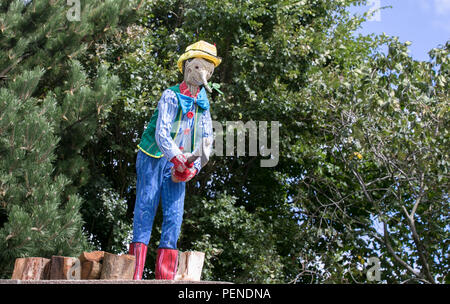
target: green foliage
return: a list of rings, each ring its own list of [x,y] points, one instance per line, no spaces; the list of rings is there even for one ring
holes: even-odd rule
[[[204,250],[208,256],[204,278],[240,282],[366,282],[367,262],[370,257],[379,257],[382,268],[382,280],[386,282],[419,281],[442,281],[447,265],[444,245],[448,235],[448,179],[446,150],[448,131],[445,127],[448,116],[448,84],[447,47],[434,49],[431,62],[416,62],[407,55],[407,45],[385,36],[354,36],[353,32],[365,19],[351,17],[345,10],[351,3],[360,4],[365,1],[324,1],[144,1],[139,22],[97,49],[97,55],[110,65],[110,71],[119,76],[124,91],[113,106],[94,147],[89,147],[93,166],[99,170],[91,179],[105,179],[128,203],[128,215],[130,220],[135,201],[134,180],[136,144],[164,89],[183,79],[176,69],[176,61],[186,45],[201,39],[215,43],[224,62],[215,70],[212,81],[220,84],[223,94],[212,93],[212,117],[224,125],[226,121],[280,121],[280,161],[275,168],[259,168],[260,157],[214,157],[195,180],[188,184],[180,248]],[[160,217],[158,213],[151,244],[158,244]],[[403,209],[410,215],[418,198],[422,197],[412,225]],[[383,222],[388,225],[389,239],[383,235]],[[151,250],[148,268],[153,268],[154,255]],[[389,54],[381,53],[384,46],[389,48]],[[419,238],[412,236],[414,228]]]
[[[278,238],[274,230],[273,224],[267,225],[260,217],[259,213],[250,213],[242,206],[236,206],[236,197],[221,195],[217,199],[207,200],[198,198],[194,201],[190,201],[186,208],[190,211],[186,215],[184,221],[185,228],[181,237],[180,244],[182,250],[198,250],[206,253],[206,263],[204,267],[203,278],[211,280],[229,281],[239,283],[270,283],[283,282],[282,270],[283,266],[277,253],[276,243]]]
[[[128,252],[126,247],[131,240],[132,230],[132,224],[127,216],[127,205],[124,199],[120,198],[116,191],[108,187],[104,180],[92,184],[88,189],[94,193],[86,193],[86,199],[81,210],[85,224],[86,229],[91,232],[90,237],[91,242],[97,250],[101,250],[107,247],[109,252]]]
[[[67,19],[66,13],[69,8],[64,1],[47,1],[43,0],[21,1],[2,1],[0,8],[0,43],[2,50],[0,56],[0,278],[10,278],[14,261],[16,257],[37,256],[48,257],[55,255],[77,256],[84,250],[90,248],[83,226],[83,221],[80,211],[82,200],[77,187],[87,181],[88,172],[86,164],[80,152],[96,132],[101,109],[107,106],[116,95],[118,79],[110,75],[106,67],[91,63],[89,76],[77,59],[95,42],[105,39],[132,11],[128,1],[82,1],[81,20],[72,22]]]
[[[408,54],[408,44],[386,36],[355,36],[354,32],[366,18],[353,18],[345,11],[349,5],[366,3],[352,0],[189,1],[138,1],[136,20],[128,1],[82,1],[82,22],[66,22],[65,17],[66,6],[50,5],[48,1],[33,1],[25,8],[22,1],[4,1],[0,6],[0,68],[0,253],[1,276],[6,276],[15,257],[28,255],[73,254],[87,246],[122,254],[130,238],[135,195],[135,173],[136,145],[164,90],[182,80],[175,63],[186,46],[200,39],[216,44],[223,61],[211,79],[224,94],[214,91],[210,96],[213,119],[226,125],[225,121],[280,121],[280,154],[278,166],[271,168],[260,168],[261,156],[214,156],[195,179],[187,184],[184,219],[179,249],[206,251],[203,279],[258,283],[290,282],[303,283],[344,283],[367,282],[368,261],[372,256],[381,260],[381,282],[448,282],[449,198],[448,194],[449,42],[431,50],[429,62],[414,61]],[[151,278],[162,221],[160,211],[155,221],[144,278]],[[113,29],[131,23],[120,32]]]
[[[308,1],[293,3],[286,1],[219,2],[211,1],[144,1],[142,14],[136,25],[97,48],[91,56],[98,56],[110,66],[110,71],[120,77],[123,90],[110,112],[96,143],[84,151],[92,157],[91,166],[98,169],[85,189],[99,180],[106,180],[128,203],[128,214],[131,221],[135,198],[135,161],[136,145],[148,120],[156,106],[162,91],[182,79],[176,68],[176,60],[186,45],[200,39],[215,43],[223,62],[214,73],[212,81],[220,84],[223,95],[212,93],[212,118],[221,122],[237,120],[277,120],[282,122],[281,158],[278,167],[270,169],[259,167],[260,157],[213,157],[210,163],[193,182],[188,184],[184,223],[179,247],[187,249],[197,246],[213,257],[213,252],[223,250],[223,254],[214,262],[208,262],[205,277],[235,281],[268,282],[291,280],[297,275],[300,264],[297,258],[303,245],[299,236],[300,230],[293,207],[289,202],[293,193],[287,181],[303,173],[291,143],[310,130],[298,124],[298,119],[309,115],[299,107],[299,89],[305,86],[305,74],[320,54],[316,54],[315,44],[322,43],[329,29],[345,18],[344,9],[351,1]],[[223,229],[213,234],[210,230],[218,231],[212,221],[221,219],[228,212],[238,217],[236,225],[249,226],[252,232],[229,231],[240,243],[228,240],[229,235]],[[201,226],[193,220],[198,218],[195,203],[201,199],[210,202],[218,201],[228,211],[216,214],[215,209],[202,209],[204,222]],[[101,221],[94,220],[90,231],[99,243],[106,244],[107,239],[102,231]],[[160,217],[158,213],[150,246],[158,242]],[[234,204],[224,205],[227,200],[219,199],[218,193],[228,193]],[[265,226],[264,232],[260,237],[254,228]],[[152,250],[146,266],[153,269]],[[274,240],[267,249],[262,238]],[[245,242],[252,245],[245,248],[237,246]],[[243,214],[249,217],[249,222],[242,221]],[[286,273],[284,280],[279,271]]]
[[[410,43],[400,43],[397,38],[382,36],[374,38],[375,43],[388,46],[388,55],[373,48],[374,53],[345,67],[339,64],[330,64],[327,69],[317,68],[309,73],[310,84],[303,94],[306,103],[315,104],[310,113],[317,138],[302,139],[308,148],[298,155],[305,165],[305,176],[298,181],[299,191],[296,200],[301,214],[314,215],[305,218],[304,229],[323,226],[337,230],[345,246],[340,250],[347,255],[347,263],[355,262],[355,256],[372,257],[381,257],[384,280],[388,282],[418,281],[423,282],[443,282],[448,262],[448,216],[449,212],[448,195],[448,100],[448,63],[449,45],[431,50],[429,62],[416,62],[408,55],[407,48]],[[351,269],[346,269],[339,280],[352,282]],[[347,48],[334,48],[333,57],[342,58],[341,49],[347,52]],[[335,276],[333,263],[324,263],[331,276]],[[330,257],[323,250],[325,261]],[[340,39],[329,44],[341,43]]]
[[[0,89],[1,102],[0,109],[2,114],[0,119],[1,141],[0,181],[2,208],[2,213],[8,216],[8,222],[3,222],[0,231],[0,262],[2,275],[9,271],[15,257],[26,256],[47,256],[51,254],[67,254],[83,248],[81,225],[81,217],[78,212],[81,202],[79,196],[72,196],[67,199],[65,204],[61,205],[63,189],[70,182],[63,176],[52,176],[52,163],[55,159],[54,149],[58,142],[58,138],[54,134],[54,124],[52,118],[56,111],[56,101],[50,97],[40,100],[31,97],[43,72],[37,68],[32,71],[25,72],[20,75],[6,87]]]

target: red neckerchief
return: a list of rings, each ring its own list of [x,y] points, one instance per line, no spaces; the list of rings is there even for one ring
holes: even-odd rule
[[[180,85],[179,88],[181,94],[194,98],[197,97],[198,94],[200,90],[200,88],[198,88],[197,92],[194,97],[189,90],[184,80]]]

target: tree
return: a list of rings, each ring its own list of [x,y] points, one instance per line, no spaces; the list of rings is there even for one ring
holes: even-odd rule
[[[329,271],[339,264],[355,262],[355,257],[359,256],[359,263],[364,265],[364,260],[374,256],[381,260],[382,279],[388,282],[424,282],[429,283],[444,282],[448,263],[448,216],[449,212],[448,195],[448,118],[448,71],[450,43],[430,51],[430,62],[416,62],[408,55],[407,48],[411,43],[400,43],[397,38],[379,36],[379,44],[389,46],[387,55],[374,49],[374,54],[366,58],[354,53],[357,60],[347,66],[341,65],[341,59],[330,63],[325,74],[319,69],[311,71],[310,85],[304,93],[305,102],[311,102],[317,106],[310,114],[320,139],[305,140],[309,149],[298,156],[305,160],[308,154],[315,160],[297,184],[299,191],[296,200],[299,207],[299,214],[304,214],[304,228],[312,231],[325,227],[337,233],[325,237],[329,240],[340,241],[341,246],[326,244],[325,249],[333,255],[324,253],[325,264]],[[330,53],[331,58],[344,58],[350,47],[340,39],[329,41],[335,51]],[[352,282],[358,272],[347,269],[339,275]],[[359,271],[358,280],[365,280],[365,274]]]
[[[250,272],[254,274],[253,281],[278,282],[294,277],[299,268],[298,255],[301,243],[297,236],[300,230],[289,200],[286,182],[287,174],[301,173],[301,166],[289,157],[290,142],[303,130],[296,123],[295,118],[298,113],[296,99],[300,87],[306,86],[305,75],[315,56],[312,45],[322,39],[321,34],[335,24],[335,15],[340,15],[351,1],[339,3],[332,1],[308,1],[304,3],[284,1],[223,2],[209,1],[143,1],[141,17],[136,24],[101,48],[101,58],[110,64],[111,73],[119,75],[123,89],[120,98],[115,102],[98,138],[99,144],[87,146],[83,153],[90,158],[91,173],[95,171],[84,191],[86,204],[83,210],[90,210],[101,204],[94,195],[107,185],[128,203],[127,219],[131,222],[135,196],[135,161],[136,145],[163,90],[182,79],[176,68],[177,57],[189,43],[202,39],[216,44],[223,62],[213,76],[213,81],[222,84],[224,96],[215,93],[211,96],[213,119],[221,122],[243,120],[273,120],[283,122],[280,163],[274,168],[259,168],[259,161],[264,157],[213,157],[197,178],[188,185],[185,213],[185,220],[179,245],[181,250],[198,248],[208,252],[207,259],[212,258],[213,253],[224,252],[205,267],[206,279],[221,279],[242,282],[248,281]],[[215,202],[237,216],[236,222],[249,227],[269,227],[251,242],[252,248],[241,248],[243,240],[250,235],[241,230],[212,234],[209,230],[219,229],[212,221],[217,218],[215,208],[205,209],[203,205]],[[121,237],[124,244],[128,236],[114,230],[114,221],[105,222],[97,215],[86,212],[89,231],[105,251],[115,246]],[[158,244],[160,217],[157,217],[150,247]],[[154,252],[149,250],[148,268],[153,269]],[[232,263],[228,259],[234,255],[240,258]],[[239,238],[240,242],[228,241],[230,237]],[[201,214],[204,221],[200,223],[196,221]],[[269,247],[273,255],[266,255]],[[273,240],[269,243],[260,242],[264,240]],[[262,271],[256,269],[265,264]],[[104,226],[112,228],[105,231]]]
[[[108,119],[102,119],[94,141],[83,147],[82,154],[88,165],[90,175],[81,190],[85,202],[82,209],[87,229],[96,245],[105,250],[126,251],[135,198],[135,167],[136,145],[164,89],[182,80],[176,69],[176,61],[185,46],[200,39],[215,43],[223,62],[214,73],[213,81],[220,83],[224,95],[212,94],[212,117],[225,126],[227,121],[280,121],[280,155],[277,167],[260,168],[261,156],[215,156],[193,181],[188,183],[184,220],[179,246],[181,250],[201,250],[207,253],[203,279],[239,282],[367,282],[367,260],[376,256],[381,262],[382,280],[386,282],[442,282],[448,263],[448,174],[447,131],[448,109],[448,45],[433,50],[431,62],[416,62],[407,55],[407,46],[390,37],[364,36],[353,37],[353,32],[366,18],[354,18],[346,12],[347,6],[366,2],[321,0],[299,1],[143,1],[138,21],[133,26],[91,49],[89,55],[109,65],[109,72],[119,76],[122,90],[108,111]],[[156,218],[150,248],[158,246],[161,218],[160,213]],[[149,250],[148,269],[153,269],[155,251]],[[93,210],[105,210],[113,215],[109,218]],[[110,208],[127,203],[127,210]],[[387,55],[381,51],[384,46],[390,48]],[[151,271],[143,276],[151,279]]]
[[[86,182],[87,167],[79,153],[96,131],[99,119],[103,114],[101,110],[111,102],[116,94],[118,79],[110,74],[105,66],[91,65],[92,76],[88,74],[77,59],[95,42],[103,39],[133,13],[129,1],[81,1],[79,21],[68,18],[68,12],[71,8],[63,1],[46,1],[42,0],[22,1],[3,1],[0,5],[0,43],[2,50],[0,57],[0,203],[0,277],[10,277],[15,258],[29,256],[76,255],[89,247],[80,211],[82,201],[77,186]]]

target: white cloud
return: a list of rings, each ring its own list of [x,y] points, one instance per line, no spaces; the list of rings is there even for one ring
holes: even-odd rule
[[[450,14],[450,0],[434,0],[435,10],[437,14],[442,15]]]

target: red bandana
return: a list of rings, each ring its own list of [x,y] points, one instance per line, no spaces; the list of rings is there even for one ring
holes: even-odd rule
[[[179,88],[181,94],[194,98],[197,97],[198,94],[200,90],[200,88],[199,87],[194,97],[189,90],[184,80],[180,85]]]

